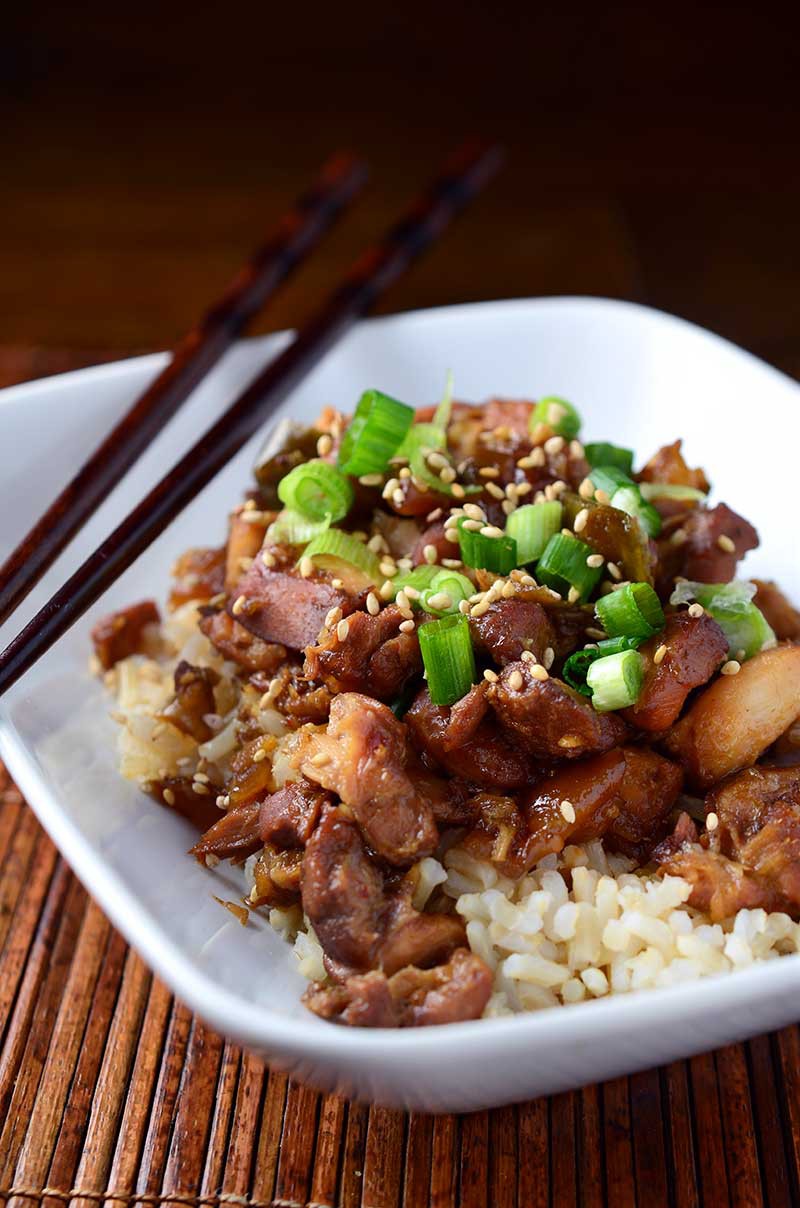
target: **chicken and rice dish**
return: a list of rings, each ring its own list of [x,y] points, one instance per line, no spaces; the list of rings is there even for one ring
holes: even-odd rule
[[[678,439],[635,470],[633,451],[610,442],[580,443],[580,415],[567,400],[452,402],[449,389],[440,405],[417,410],[377,390],[365,391],[351,419],[328,407],[312,428],[282,424],[257,461],[254,484],[231,513],[224,545],[191,549],[178,558],[165,613],[148,600],[100,620],[93,631],[95,665],[115,695],[122,774],[198,828],[192,855],[209,869],[223,859],[244,867],[243,900],[222,903],[242,921],[261,911],[291,944],[310,985],[303,1002],[323,1019],[359,1026],[417,1026],[554,1006],[730,971],[800,949],[800,617],[774,583],[737,579],[737,563],[759,543],[754,527],[724,502],[711,505],[705,471],[687,466]]]

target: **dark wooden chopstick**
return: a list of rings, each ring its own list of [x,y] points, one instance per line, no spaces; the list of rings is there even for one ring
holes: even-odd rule
[[[266,419],[356,320],[372,306],[377,299],[444,230],[454,218],[495,173],[503,156],[498,146],[470,143],[449,159],[442,174],[380,242],[360,257],[338,286],[298,332],[293,340],[258,376],[215,423],[73,575],[0,655],[0,696],[7,690],[99,597],[261,427]]]
[[[311,188],[294,203],[268,239],[245,264],[219,301],[212,306],[174,348],[169,362],[116,425],[0,568],[0,625],[6,620],[68,543],[261,308],[314,247],[360,189],[368,176],[364,162],[349,154],[337,154],[328,160]]]

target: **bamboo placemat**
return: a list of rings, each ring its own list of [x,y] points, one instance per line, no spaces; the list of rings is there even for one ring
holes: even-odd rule
[[[58,854],[0,765],[0,1201],[12,1208],[117,1208],[121,1205],[269,1208],[510,1208],[690,1205],[787,1206],[800,1204],[800,1031],[795,1027],[657,1070],[496,1111],[435,1117],[368,1108],[298,1086],[218,1036],[177,1002],[116,933]],[[0,380],[3,384],[101,358],[0,350]]]

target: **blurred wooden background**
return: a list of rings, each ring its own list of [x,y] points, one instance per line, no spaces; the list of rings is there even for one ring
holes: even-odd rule
[[[162,347],[174,340],[334,145],[348,145],[369,154],[376,172],[369,195],[262,325],[295,322],[312,294],[388,218],[461,134],[472,129],[501,137],[512,153],[504,176],[441,247],[387,298],[388,310],[509,295],[584,293],[639,299],[684,315],[737,340],[790,372],[800,373],[798,104],[799,27],[788,6],[720,4],[587,6],[440,0],[438,4],[234,5],[45,3],[6,6],[0,43],[0,208],[0,343],[105,350]]]

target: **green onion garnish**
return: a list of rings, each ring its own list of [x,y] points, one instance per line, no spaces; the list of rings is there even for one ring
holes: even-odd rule
[[[588,670],[592,663],[603,657],[629,650],[636,650],[642,639],[626,637],[616,637],[602,640],[594,647],[588,647],[575,652],[565,661],[562,671],[562,677],[566,683],[584,695],[591,696],[591,691],[586,682]]]
[[[603,567],[588,566],[587,560],[593,553],[592,548],[572,535],[557,533],[550,538],[537,565],[536,576],[541,582],[559,592],[563,596],[568,597],[572,588],[577,594],[577,598],[581,603],[587,599],[603,574]]]
[[[339,529],[329,529],[315,538],[306,546],[302,560],[310,557],[319,568],[328,570],[336,576],[341,577],[354,586],[364,579],[373,585],[381,582],[379,558],[367,546],[364,542]],[[353,576],[353,569],[358,573]]]
[[[643,658],[634,650],[628,650],[597,659],[589,666],[587,674],[587,684],[592,692],[592,704],[597,712],[605,712],[630,706],[635,703],[641,690],[644,676]]]
[[[444,706],[453,704],[468,692],[476,677],[475,661],[467,616],[457,613],[421,625],[417,630],[431,699],[435,705]]]
[[[584,444],[584,453],[590,467],[603,466],[611,466],[621,470],[628,476],[632,475],[633,460],[634,454],[632,450],[605,442],[592,442]]]
[[[412,587],[421,593],[430,587],[437,574],[441,573],[442,567],[438,565],[425,563],[409,571],[395,576],[391,581],[395,596],[399,591],[408,587]]]
[[[382,472],[399,448],[412,424],[414,416],[413,408],[373,388],[363,393],[352,419],[343,436],[338,455],[338,465],[344,473],[354,476]]]
[[[322,521],[327,517],[331,523],[343,518],[353,503],[353,488],[343,473],[334,466],[320,459],[313,459],[295,467],[279,482],[277,489],[278,497],[286,506],[309,520],[317,522]]]
[[[266,535],[269,541],[290,544],[305,544],[329,528],[330,520],[329,516],[320,521],[310,521],[299,513],[289,508],[284,508],[269,527]]]
[[[660,498],[691,502],[696,501],[704,501],[707,497],[705,493],[698,489],[687,485],[670,483],[648,482],[642,482],[638,484],[642,496],[647,502]]]
[[[644,532],[651,537],[657,536],[661,532],[662,523],[660,515],[653,505],[643,499],[638,485],[633,484],[618,487],[611,497],[610,505],[637,519]]]
[[[611,497],[621,487],[627,487],[636,485],[627,473],[615,465],[599,465],[592,468],[590,477],[595,490],[602,490]]]
[[[766,646],[775,645],[776,637],[763,614],[752,601],[756,591],[755,583],[736,581],[726,584],[709,584],[680,580],[673,592],[669,602],[677,605],[695,600],[700,603],[720,626],[728,639],[730,655],[742,661],[751,657]]]
[[[552,535],[561,529],[563,508],[561,502],[556,500],[518,507],[508,518],[506,524],[506,533],[516,540],[518,565],[523,565],[540,557]]]
[[[425,610],[437,616],[458,612],[460,602],[468,599],[475,592],[475,585],[465,576],[453,570],[437,568],[437,573],[433,578],[429,587],[422,592],[420,603]]]
[[[442,443],[446,444],[446,430],[449,423],[452,407],[454,380],[452,370],[448,370],[446,377],[445,389],[442,399],[438,405],[434,414],[433,420],[433,424],[445,433],[445,438]]]
[[[517,544],[513,537],[504,534],[493,536],[466,528],[464,519],[460,519],[458,526],[458,534],[461,557],[465,565],[475,568],[482,568],[500,575],[507,574],[518,565]]]
[[[581,426],[581,418],[575,407],[565,399],[555,396],[548,396],[538,402],[531,414],[529,422],[529,429],[532,434],[538,425],[543,423],[549,427],[557,434],[569,440],[577,437]]]
[[[646,582],[628,583],[597,600],[595,606],[596,614],[609,637],[627,637],[645,639],[660,631],[665,625],[664,613],[657,595],[653,588]]]

